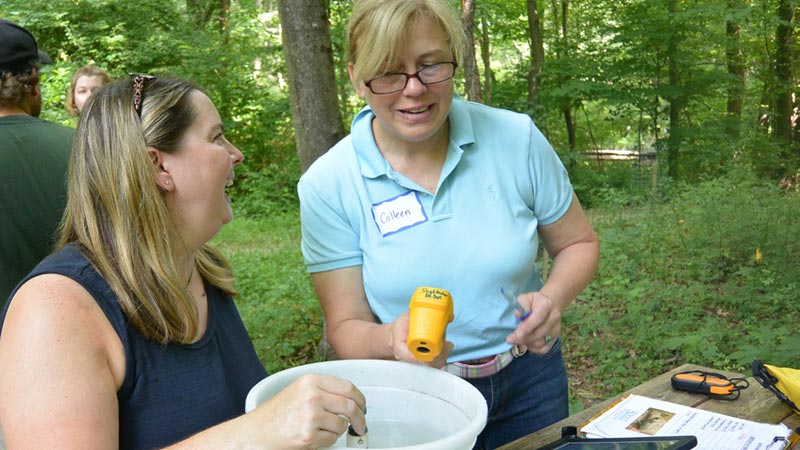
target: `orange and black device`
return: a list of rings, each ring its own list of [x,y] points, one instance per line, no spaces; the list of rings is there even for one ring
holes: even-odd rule
[[[728,378],[723,375],[717,373],[698,371],[688,371],[675,374],[671,379],[671,384],[674,389],[684,391],[705,394],[715,398],[730,400],[738,398],[740,390],[747,388],[749,384],[744,378]]]
[[[410,302],[409,332],[407,339],[407,347],[419,360],[430,362],[442,352],[445,332],[447,326],[453,319],[453,299],[447,290],[431,287],[418,287],[414,293]]]

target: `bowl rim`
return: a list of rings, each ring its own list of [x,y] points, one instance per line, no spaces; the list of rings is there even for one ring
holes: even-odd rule
[[[245,403],[245,412],[255,410],[258,393],[267,384],[282,383],[280,389],[285,388],[301,375],[314,373],[331,375],[346,379],[348,378],[338,373],[330,374],[337,369],[358,365],[362,373],[366,369],[383,370],[400,369],[408,371],[418,371],[425,376],[429,376],[439,378],[462,387],[468,392],[468,406],[474,408],[474,416],[470,417],[467,411],[447,399],[436,396],[434,392],[421,392],[422,394],[431,395],[449,403],[463,412],[470,422],[458,432],[429,442],[401,447],[392,447],[386,449],[407,450],[419,450],[435,448],[471,448],[480,433],[486,425],[488,410],[486,400],[477,388],[465,380],[449,372],[424,365],[400,361],[368,359],[348,359],[344,360],[322,361],[293,367],[279,371],[269,375],[254,385],[248,393]],[[378,385],[370,384],[363,387],[392,387],[389,383],[385,385]]]

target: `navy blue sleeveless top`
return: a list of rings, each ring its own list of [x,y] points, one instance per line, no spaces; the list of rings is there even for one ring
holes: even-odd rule
[[[110,287],[75,245],[70,245],[43,260],[22,282],[40,274],[54,273],[66,276],[81,284],[95,299],[118,334],[125,349],[126,367],[124,380],[117,394],[119,406],[120,449],[147,449],[160,448],[175,443],[212,426],[243,414],[246,395],[253,386],[268,375],[257,355],[232,299],[214,286],[204,282],[208,301],[208,326],[205,334],[198,342],[188,345],[170,344],[165,347],[145,337],[127,323],[127,319]],[[0,333],[8,305],[9,301],[0,315]]]

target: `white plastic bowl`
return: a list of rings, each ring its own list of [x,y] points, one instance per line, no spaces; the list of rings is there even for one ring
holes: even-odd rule
[[[481,393],[469,383],[458,377],[443,371],[420,365],[402,362],[378,360],[338,360],[303,365],[278,372],[262,380],[251,389],[246,399],[245,410],[248,412],[269,399],[302,375],[315,373],[330,375],[351,381],[364,393],[367,403],[368,440],[370,449],[435,450],[470,450],[487,422],[487,404]],[[332,448],[347,448],[346,438],[343,434]]]

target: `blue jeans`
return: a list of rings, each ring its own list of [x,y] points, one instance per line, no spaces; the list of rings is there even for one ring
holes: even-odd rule
[[[479,435],[473,450],[491,450],[529,434],[567,417],[569,413],[568,398],[568,386],[566,369],[561,350],[561,340],[557,339],[550,351],[546,355],[526,354],[513,360],[509,365],[498,373],[487,377],[466,380],[478,389],[486,399],[488,407],[488,414],[486,427]]]

